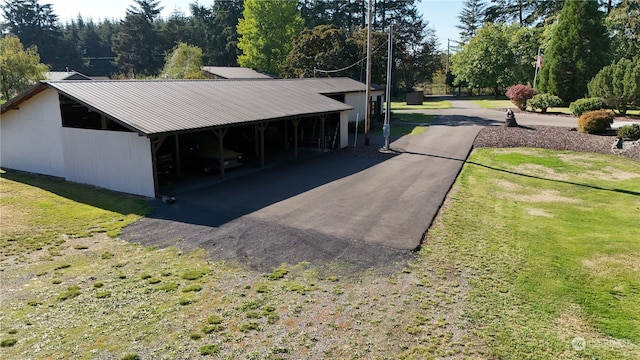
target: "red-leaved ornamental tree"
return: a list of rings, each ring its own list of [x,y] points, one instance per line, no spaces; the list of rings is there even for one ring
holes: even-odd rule
[[[526,106],[527,100],[531,99],[536,93],[536,90],[529,86],[521,84],[517,84],[512,86],[507,89],[506,95],[511,101],[514,104],[521,110],[525,110]]]

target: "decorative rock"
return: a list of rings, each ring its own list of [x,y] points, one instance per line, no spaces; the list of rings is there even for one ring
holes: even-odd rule
[[[507,112],[507,116],[505,121],[505,125],[508,127],[518,127],[519,125],[517,124],[515,116],[512,110],[508,108]]]
[[[173,204],[176,200],[176,198],[172,196],[162,195],[161,198],[164,203],[169,204]]]
[[[611,148],[614,149],[621,149],[623,148],[624,140],[621,138],[617,138],[614,142]]]

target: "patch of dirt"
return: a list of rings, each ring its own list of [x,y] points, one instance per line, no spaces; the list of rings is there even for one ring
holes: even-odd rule
[[[538,216],[551,218],[555,216],[554,215],[545,211],[546,210],[533,208],[528,210],[528,214],[534,216]]]
[[[612,268],[618,268],[620,267],[628,269],[634,272],[640,272],[640,262],[638,262],[638,254],[622,254],[615,257],[602,254],[597,254],[592,258],[583,260],[582,264],[594,274],[600,274],[604,276],[610,273]]]
[[[560,174],[556,172],[552,169],[542,165],[534,164],[523,164],[513,169],[517,172],[525,174],[544,178],[548,179],[561,180],[567,180],[571,177],[565,174]]]
[[[494,182],[499,188],[507,190],[517,190],[522,189],[522,186],[519,184],[500,179],[498,180],[494,180]]]
[[[524,195],[520,195],[512,196],[513,200],[519,201],[535,203],[550,203],[555,202],[576,204],[581,202],[580,200],[562,196],[559,192],[551,190],[545,190],[535,194]]]
[[[629,180],[637,178],[640,178],[640,174],[636,173],[621,171],[617,169],[610,167],[606,167],[598,171],[587,171],[580,176],[595,178],[595,179],[612,180]]]
[[[578,305],[569,305],[559,316],[556,320],[556,327],[559,338],[569,344],[569,350],[564,353],[568,355],[573,354],[578,351],[593,349],[612,350],[610,349],[624,350],[627,355],[640,357],[640,346],[634,344],[629,341],[610,338],[599,333],[586,322]]]

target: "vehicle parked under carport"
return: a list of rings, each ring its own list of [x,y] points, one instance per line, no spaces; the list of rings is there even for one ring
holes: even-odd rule
[[[222,155],[224,169],[229,169],[241,166],[242,154],[228,149],[223,149],[221,154],[217,138],[211,133],[207,132],[200,132],[198,133],[183,135],[180,140],[180,150],[182,157],[182,161],[184,166],[194,169],[200,169],[207,173],[213,173],[220,169],[220,159]]]
[[[221,155],[218,141],[214,134],[209,132],[199,132],[195,133],[178,135],[178,151],[180,158],[176,159],[176,146],[174,137],[169,137],[162,146],[158,153],[158,173],[167,175],[173,172],[177,168],[176,163],[179,161],[181,169],[207,173],[208,174],[215,173],[220,170],[220,159]],[[243,165],[241,161],[242,157],[241,153],[225,148],[222,152],[224,170],[238,167]]]

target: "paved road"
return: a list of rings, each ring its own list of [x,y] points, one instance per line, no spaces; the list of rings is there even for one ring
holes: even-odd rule
[[[338,263],[360,269],[387,264],[403,264],[420,245],[424,235],[433,220],[469,153],[474,139],[484,125],[502,124],[505,113],[480,108],[471,101],[454,101],[452,109],[438,111],[437,121],[424,134],[401,137],[390,145],[399,155],[381,155],[371,151],[357,154],[349,150],[316,156],[302,161],[286,163],[239,178],[227,180],[209,187],[179,194],[176,204],[167,205],[156,200],[154,214],[124,229],[122,239],[150,245],[170,246],[175,245],[188,249],[202,247],[208,250],[214,259],[238,261],[251,267],[267,271],[284,262],[291,263],[306,261],[318,264]],[[371,147],[380,148],[383,141],[372,137]],[[525,125],[530,123],[526,116],[518,116],[518,122]],[[536,123],[547,121],[559,122],[556,116],[549,120],[538,118]]]

